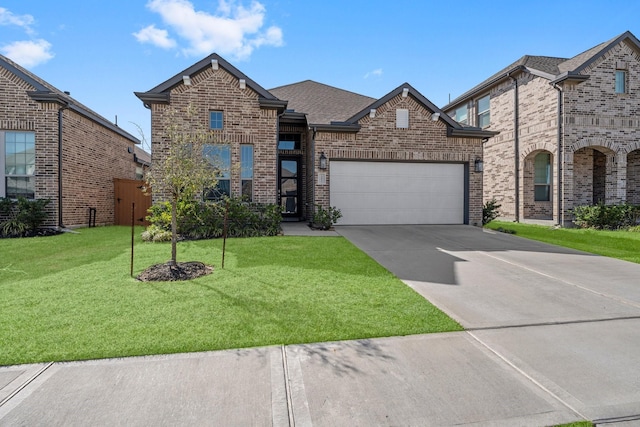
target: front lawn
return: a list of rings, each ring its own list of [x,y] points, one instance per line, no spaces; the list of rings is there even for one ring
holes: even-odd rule
[[[213,274],[188,282],[140,282],[130,277],[130,229],[126,227],[99,227],[53,237],[0,240],[0,355],[0,365],[198,351],[258,346],[326,341],[461,330],[460,326],[342,237],[271,237],[228,240],[224,271],[220,268],[222,240],[183,242],[178,245],[178,261],[200,261],[216,266]],[[139,229],[136,233],[135,275],[154,263],[165,262],[170,256],[170,245],[163,243],[141,243]]]
[[[496,221],[492,221],[484,227],[496,230],[500,229],[513,231],[518,236],[579,250],[587,252],[632,262],[640,263],[640,232],[599,230],[574,228],[553,228],[537,225]]]

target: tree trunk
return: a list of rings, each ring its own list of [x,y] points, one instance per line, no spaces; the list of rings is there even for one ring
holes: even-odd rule
[[[171,251],[171,263],[175,265],[177,262],[177,201],[178,201],[176,196],[172,197],[171,208],[172,209],[171,216],[171,226],[172,238],[171,242],[172,246]]]

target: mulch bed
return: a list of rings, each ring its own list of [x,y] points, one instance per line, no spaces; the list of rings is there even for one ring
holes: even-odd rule
[[[42,237],[58,235],[63,233],[63,231],[58,229],[50,228],[40,228],[35,230],[29,231],[19,235],[4,235],[0,233],[0,238],[14,238],[35,237]]]
[[[189,280],[209,274],[213,271],[213,267],[205,265],[204,263],[198,262],[180,262],[176,263],[168,262],[167,263],[154,265],[145,270],[137,276],[138,280],[147,282],[150,281],[182,281]]]

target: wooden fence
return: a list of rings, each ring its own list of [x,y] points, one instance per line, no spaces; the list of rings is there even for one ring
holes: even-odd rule
[[[115,203],[114,208],[115,216],[114,221],[115,225],[131,225],[132,213],[132,204],[135,203],[134,218],[135,225],[143,225],[147,227],[148,223],[145,219],[147,215],[147,210],[152,206],[152,199],[150,194],[145,194],[142,189],[146,182],[140,180],[118,179],[114,179],[114,189]]]

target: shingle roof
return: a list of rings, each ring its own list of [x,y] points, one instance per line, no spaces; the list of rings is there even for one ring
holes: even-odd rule
[[[310,80],[300,82],[268,90],[279,99],[288,101],[287,109],[306,114],[309,124],[329,124],[333,121],[343,122],[376,101],[376,99],[320,83]]]
[[[448,110],[455,105],[461,102],[480,91],[491,86],[496,82],[504,78],[508,73],[512,73],[519,69],[527,69],[534,72],[539,72],[553,76],[559,74],[558,65],[568,60],[567,59],[555,57],[525,55],[506,67],[502,69],[471,89],[456,98],[443,108],[443,110]]]
[[[65,92],[61,91],[34,74],[2,55],[0,55],[0,67],[5,69],[27,83],[35,89],[29,94],[35,99],[50,99],[56,102],[61,102],[68,105],[68,108],[84,116],[105,127],[137,144],[141,142],[135,137],[73,98]]]
[[[526,55],[504,68],[473,88],[456,98],[442,109],[448,110],[496,83],[507,76],[508,73],[521,69],[551,80],[566,74],[577,74],[589,64],[598,58],[606,51],[620,42],[625,39],[630,39],[640,50],[640,41],[630,32],[628,31],[620,35],[587,50],[571,58],[565,58],[541,56],[534,56]]]

